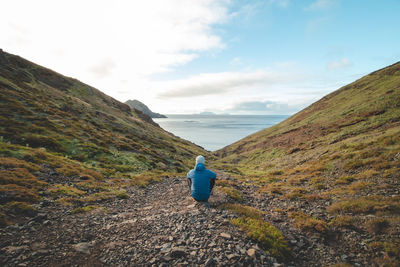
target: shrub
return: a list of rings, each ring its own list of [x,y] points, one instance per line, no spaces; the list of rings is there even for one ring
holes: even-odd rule
[[[330,224],[337,227],[343,228],[345,227],[350,228],[354,227],[355,221],[354,217],[345,215],[340,215],[333,219]]]
[[[48,190],[48,192],[54,195],[76,196],[78,196],[82,195],[87,193],[74,187],[68,185],[54,184],[56,185],[52,185]]]
[[[392,197],[385,197],[376,195],[374,196],[368,196],[350,200],[346,200],[334,203],[326,209],[328,213],[342,213],[365,214],[372,214],[377,212],[390,213],[400,213],[400,196]]]
[[[264,193],[266,193],[270,195],[276,194],[280,194],[284,193],[282,191],[283,184],[282,182],[278,182],[276,183],[272,183],[265,186],[259,189],[259,192]]]
[[[297,199],[303,197],[304,195],[305,194],[309,192],[307,189],[303,188],[292,188],[289,193],[285,194],[284,197],[291,200]]]
[[[248,236],[254,240],[259,243],[262,248],[269,252],[274,256],[282,260],[287,260],[290,256],[290,251],[287,245],[287,242],[284,237],[282,233],[276,228],[270,224],[261,220],[250,218],[241,217],[230,220],[233,224],[241,228]]]
[[[315,230],[322,233],[329,231],[327,225],[324,221],[316,219],[304,213],[299,211],[300,212],[293,212],[289,214],[289,217],[293,219],[294,221],[294,226],[300,229],[300,230],[304,230],[308,231],[311,230]]]

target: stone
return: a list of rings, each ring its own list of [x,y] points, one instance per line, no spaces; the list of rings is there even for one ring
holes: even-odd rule
[[[254,257],[256,252],[257,251],[253,248],[247,250],[247,255],[250,257]]]
[[[90,244],[86,242],[81,242],[83,243],[80,243],[73,245],[73,247],[76,251],[86,254],[90,254],[90,249],[91,245]]]
[[[238,257],[238,255],[236,254],[230,254],[225,257],[229,258],[227,259],[230,260],[234,258]]]
[[[231,239],[231,235],[227,233],[223,233],[225,232],[221,233],[220,232],[220,236],[227,239]]]
[[[208,261],[206,261],[204,266],[206,267],[211,266],[216,266],[217,264],[215,260],[211,257],[206,260]]]
[[[216,246],[216,243],[212,241],[212,242],[208,244],[208,247],[212,248]]]
[[[169,254],[170,257],[174,258],[178,258],[186,256],[186,254],[187,254],[185,250],[181,248],[173,248]]]

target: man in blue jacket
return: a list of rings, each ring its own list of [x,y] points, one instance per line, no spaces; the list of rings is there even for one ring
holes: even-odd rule
[[[205,158],[202,156],[196,156],[196,164],[195,168],[189,171],[187,175],[188,180],[191,191],[192,196],[196,201],[203,202],[207,202],[210,195],[215,182],[216,177],[216,173],[213,172],[205,168]]]

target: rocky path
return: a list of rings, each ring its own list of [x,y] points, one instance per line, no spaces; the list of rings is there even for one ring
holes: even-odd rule
[[[94,210],[87,213],[71,214],[70,210],[51,203],[42,202],[39,208],[40,212],[35,218],[23,224],[10,226],[0,230],[0,265],[5,266],[199,266],[224,266],[228,265],[241,266],[281,266],[275,259],[269,256],[242,232],[228,222],[235,214],[216,208],[221,204],[229,201],[223,194],[215,190],[210,200],[210,207],[195,202],[190,198],[185,177],[166,178],[161,182],[150,185],[144,189],[134,187],[129,189],[130,199],[116,200],[105,204],[107,211]]]

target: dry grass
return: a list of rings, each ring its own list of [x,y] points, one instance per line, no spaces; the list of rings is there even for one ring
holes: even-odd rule
[[[310,231],[316,231],[321,233],[325,233],[329,230],[327,225],[324,221],[316,219],[304,213],[299,211],[300,212],[293,212],[289,214],[289,217],[293,219],[294,221],[294,226],[299,229],[301,230]]]
[[[400,196],[392,197],[387,197],[375,195],[375,196],[360,197],[355,199],[347,200],[342,201],[334,203],[327,208],[327,212],[332,214],[341,213],[364,214],[373,214],[377,212],[392,214],[400,214]]]

